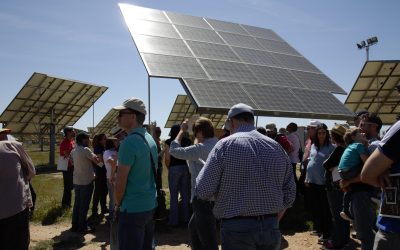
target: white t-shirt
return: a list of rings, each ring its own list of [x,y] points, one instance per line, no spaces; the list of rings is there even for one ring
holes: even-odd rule
[[[117,157],[118,152],[114,150],[106,150],[103,155],[103,158],[107,173],[106,172],[107,178],[107,179],[111,179],[112,165],[107,161],[110,159],[116,159]]]

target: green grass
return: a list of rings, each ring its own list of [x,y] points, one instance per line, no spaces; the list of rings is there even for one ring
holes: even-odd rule
[[[35,222],[39,222],[44,225],[53,224],[63,220],[70,220],[72,212],[72,209],[61,209],[61,202],[63,190],[63,186],[62,175],[58,173],[53,173],[51,174],[41,174],[34,177],[32,181],[33,186],[37,195],[36,205],[34,214],[32,220]]]

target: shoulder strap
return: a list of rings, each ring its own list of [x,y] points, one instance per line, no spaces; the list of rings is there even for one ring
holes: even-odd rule
[[[132,134],[135,134],[142,138],[142,139],[148,147],[149,149],[149,153],[150,159],[152,166],[152,170],[154,177],[155,182],[157,178],[156,174],[156,170],[155,165],[156,167],[154,160],[152,156],[151,149],[147,141],[143,135],[137,132],[133,132]]]

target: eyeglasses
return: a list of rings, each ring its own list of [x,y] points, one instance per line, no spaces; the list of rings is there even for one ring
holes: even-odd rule
[[[135,114],[133,112],[127,111],[123,111],[119,112],[118,118],[119,117],[121,117],[125,114]]]

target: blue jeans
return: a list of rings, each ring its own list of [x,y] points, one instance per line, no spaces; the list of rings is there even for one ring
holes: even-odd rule
[[[373,248],[375,235],[376,211],[373,203],[370,199],[371,193],[369,192],[357,191],[359,192],[353,192],[351,198],[351,213],[354,219],[353,224],[354,228],[357,233],[357,237],[361,242],[361,248],[364,250],[372,250]]]
[[[75,200],[73,209],[72,220],[72,227],[77,230],[86,230],[87,226],[87,215],[92,195],[93,191],[93,182],[89,183],[91,184],[85,185],[74,185],[75,196]]]
[[[187,165],[178,165],[172,166],[169,169],[168,177],[170,193],[170,212],[168,225],[179,225],[178,202],[178,193],[180,193],[182,200],[182,204],[183,222],[189,222],[189,210],[190,188],[190,178],[188,169]]]
[[[194,196],[192,203],[193,213],[189,223],[189,228],[191,239],[191,246],[192,250],[218,250],[217,234],[216,227],[216,219],[214,215],[212,210],[215,202],[205,201],[201,200]]]
[[[280,249],[281,241],[281,234],[279,228],[279,223],[277,217],[271,217],[260,220],[253,218],[225,219],[222,220],[221,225],[221,244],[223,250],[248,250],[252,249],[263,250],[276,250]]]
[[[374,245],[374,250],[395,250],[399,249],[400,243],[400,233],[388,232],[380,230],[376,233]]]
[[[334,188],[333,190],[327,190],[327,196],[333,220],[333,224],[331,236],[331,239],[334,246],[339,248],[347,244],[350,238],[350,229],[349,222],[342,219],[340,213],[342,209],[341,202],[342,202],[344,193],[338,188]]]
[[[155,249],[154,238],[154,222],[153,224],[154,209],[149,211],[134,213],[120,212],[118,226],[118,234],[119,250],[150,250]]]

